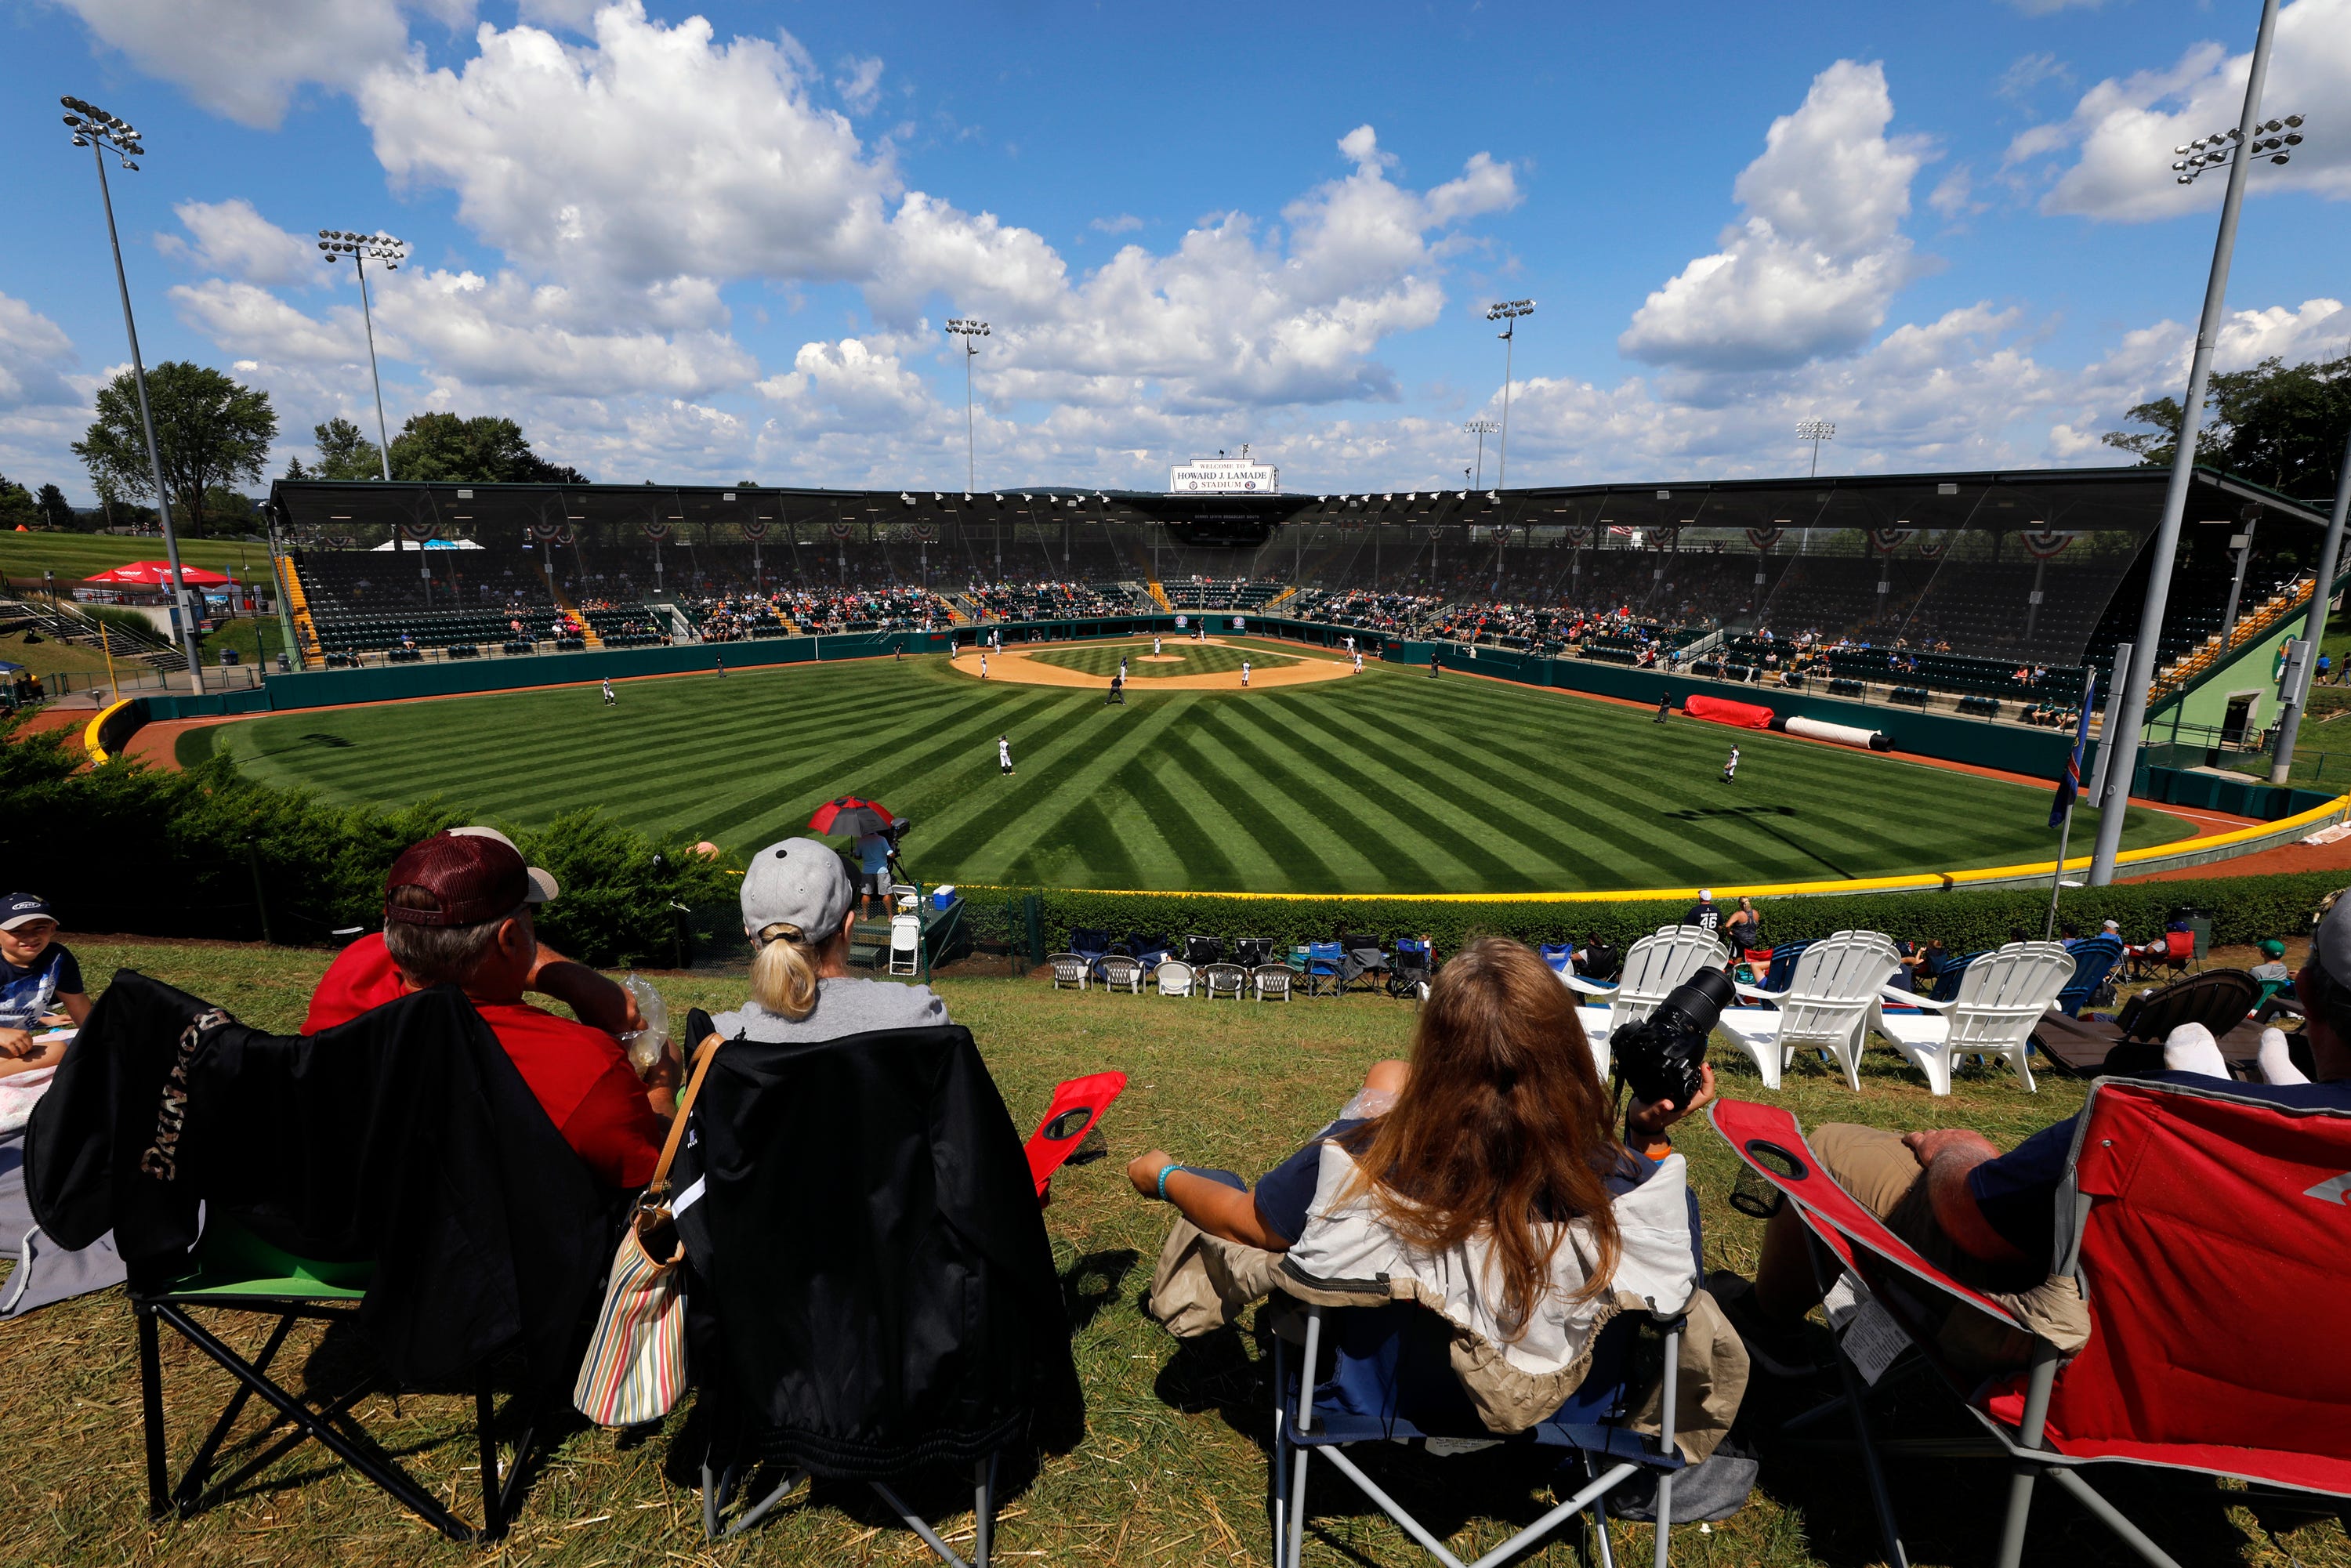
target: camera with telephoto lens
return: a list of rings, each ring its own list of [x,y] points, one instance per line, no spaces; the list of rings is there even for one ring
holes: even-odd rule
[[[1677,987],[1645,1019],[1613,1031],[1609,1041],[1617,1071],[1639,1099],[1652,1105],[1669,1099],[1678,1107],[1687,1107],[1699,1092],[1708,1036],[1722,1011],[1735,995],[1733,984],[1724,971],[1708,967]]]

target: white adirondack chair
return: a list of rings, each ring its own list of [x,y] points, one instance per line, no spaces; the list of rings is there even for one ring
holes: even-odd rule
[[[1884,1000],[1915,1004],[1920,1012],[1881,1012],[1875,1026],[1921,1070],[1935,1095],[1949,1095],[1954,1059],[1970,1053],[2004,1058],[2014,1067],[2028,1092],[2037,1092],[2027,1061],[2029,1036],[2074,972],[2074,956],[2061,944],[2052,942],[2012,943],[1972,961],[1962,975],[1955,1000],[1938,1003],[1890,988],[1883,992]]]
[[[1729,961],[1726,950],[1711,934],[1698,926],[1668,925],[1635,941],[1625,953],[1617,983],[1599,983],[1573,974],[1572,967],[1560,977],[1570,988],[1581,995],[1606,998],[1603,1005],[1579,1004],[1578,1010],[1599,1074],[1605,1080],[1611,1069],[1610,1036],[1614,1028],[1644,1019],[1678,986],[1702,968],[1721,967]]]
[[[1719,1027],[1755,1059],[1766,1088],[1775,1092],[1796,1047],[1820,1047],[1833,1053],[1843,1067],[1850,1087],[1858,1092],[1858,1065],[1868,1030],[1878,1022],[1881,990],[1899,967],[1899,956],[1890,937],[1876,932],[1842,931],[1810,945],[1797,958],[1786,989],[1776,993],[1748,985],[1738,988],[1742,997],[1774,1003],[1777,1008],[1733,1008],[1723,1012]]]

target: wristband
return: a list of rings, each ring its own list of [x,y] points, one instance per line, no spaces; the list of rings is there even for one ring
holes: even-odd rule
[[[1184,1168],[1179,1164],[1169,1164],[1160,1171],[1157,1177],[1157,1195],[1160,1201],[1167,1201],[1166,1182],[1170,1175]]]

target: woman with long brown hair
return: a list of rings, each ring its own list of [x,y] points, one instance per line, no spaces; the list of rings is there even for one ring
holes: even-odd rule
[[[1645,1182],[1671,1145],[1665,1130],[1713,1095],[1710,1068],[1692,1104],[1630,1103],[1622,1138],[1568,989],[1529,946],[1490,936],[1474,940],[1438,971],[1422,1005],[1410,1061],[1381,1061],[1341,1116],[1248,1191],[1231,1174],[1184,1166],[1158,1149],[1133,1160],[1127,1173],[1139,1192],[1172,1202],[1205,1233],[1246,1246],[1286,1252],[1303,1231],[1317,1190],[1322,1144],[1335,1140],[1350,1152],[1361,1174],[1355,1197],[1367,1195],[1382,1225],[1416,1252],[1437,1254],[1485,1237],[1499,1267],[1502,1318],[1524,1323],[1547,1288],[1567,1223],[1580,1219],[1597,1254],[1584,1271],[1583,1295],[1604,1291],[1615,1266],[1618,1239],[1612,1201]]]

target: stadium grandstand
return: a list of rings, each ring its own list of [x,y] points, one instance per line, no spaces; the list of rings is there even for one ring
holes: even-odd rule
[[[330,664],[851,632],[915,630],[1144,613],[1238,612],[1341,628],[1375,651],[1390,639],[1453,643],[1985,710],[2044,723],[2078,700],[2085,674],[2135,632],[2166,475],[2142,467],[1478,490],[1215,496],[1058,488],[959,493],[705,486],[277,483],[269,508],[286,549],[283,583],[305,660]],[[2308,568],[2324,519],[2311,507],[2211,470],[2197,473],[2163,639],[2165,681],[2210,663],[2308,599]]]

